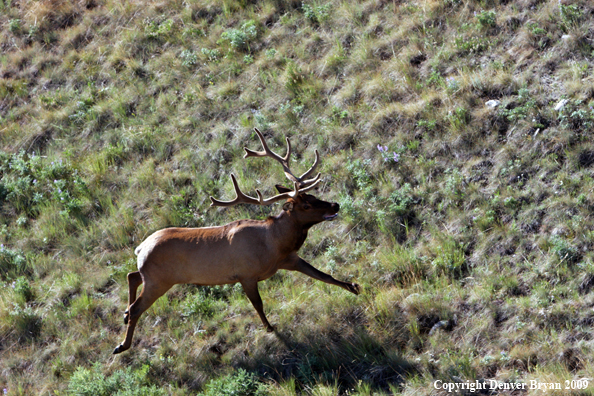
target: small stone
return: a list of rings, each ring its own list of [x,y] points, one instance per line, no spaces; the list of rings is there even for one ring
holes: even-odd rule
[[[554,110],[558,111],[562,109],[569,101],[568,99],[562,99],[562,100],[558,102],[554,108]]]
[[[429,333],[429,335],[433,335],[436,331],[442,328],[446,328],[450,323],[446,320],[442,320],[435,324],[431,329]]]
[[[501,102],[498,100],[490,100],[485,103],[485,104],[487,107],[494,108],[500,105]]]

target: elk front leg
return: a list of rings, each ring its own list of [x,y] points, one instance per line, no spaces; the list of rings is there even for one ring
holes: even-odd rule
[[[262,322],[266,328],[268,332],[273,332],[274,328],[268,321],[265,315],[263,308],[263,303],[258,290],[258,285],[257,280],[247,280],[240,282],[247,296],[256,310]]]
[[[301,272],[315,279],[334,285],[341,287],[357,295],[360,293],[360,286],[355,283],[342,282],[323,272],[317,269],[298,256],[294,255],[288,258],[279,269],[283,269]]]

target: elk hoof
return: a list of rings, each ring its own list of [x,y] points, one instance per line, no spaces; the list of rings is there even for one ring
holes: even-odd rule
[[[119,345],[114,349],[113,354],[118,354],[124,351],[129,348],[124,348],[122,344]]]
[[[269,333],[271,333],[275,331],[275,328],[272,326],[267,326],[266,331]]]
[[[356,295],[359,295],[361,291],[361,286],[355,283],[352,283],[348,285],[348,290]]]

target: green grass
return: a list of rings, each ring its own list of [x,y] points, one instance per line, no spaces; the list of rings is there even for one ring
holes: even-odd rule
[[[0,2],[0,350],[0,388],[10,394],[172,394],[321,395],[432,394],[434,381],[476,380],[560,382],[593,377],[591,314],[594,281],[593,150],[590,135],[594,122],[591,4],[583,0],[565,4],[552,0],[521,2],[457,0],[423,2],[246,0],[145,2],[29,0]],[[135,269],[133,249],[153,231],[169,226],[212,226],[243,218],[262,219],[279,211],[279,207],[210,208],[209,195],[229,200],[234,195],[228,174],[233,172],[246,192],[258,189],[268,196],[285,177],[274,161],[243,160],[243,146],[255,148],[254,126],[265,132],[272,149],[283,151],[285,134],[292,139],[296,172],[308,169],[315,148],[321,152],[323,180],[315,195],[341,205],[339,221],[313,227],[300,254],[318,268],[338,278],[360,283],[364,292],[358,297],[298,274],[281,272],[260,285],[266,311],[278,334],[265,334],[255,311],[239,287],[176,286],[142,316],[131,351],[113,358],[111,352],[124,336],[122,315],[127,301],[126,273]],[[484,106],[491,98],[501,101],[495,109]],[[592,386],[570,394],[592,394]],[[563,99],[569,100],[561,110],[554,107]]]

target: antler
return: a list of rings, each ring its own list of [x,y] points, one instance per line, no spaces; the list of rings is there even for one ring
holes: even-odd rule
[[[231,174],[231,178],[233,183],[236,194],[236,198],[230,201],[220,201],[211,196],[211,206],[232,206],[241,203],[245,203],[266,206],[281,200],[295,197],[301,193],[307,192],[317,186],[319,180],[310,186],[300,189],[297,182],[294,183],[294,191],[279,194],[270,198],[264,199],[261,193],[257,188],[256,193],[258,198],[251,197],[243,193],[240,189],[234,174]]]
[[[283,167],[286,177],[294,183],[294,190],[290,192],[281,193],[270,198],[264,199],[260,191],[256,189],[257,198],[246,195],[240,189],[234,174],[230,174],[236,194],[236,198],[230,201],[220,201],[211,196],[211,206],[232,206],[241,203],[245,203],[259,205],[269,205],[278,201],[290,198],[295,198],[300,194],[308,191],[319,185],[321,173],[319,173],[313,178],[305,180],[314,172],[319,162],[319,153],[315,149],[315,160],[312,166],[309,170],[299,177],[295,176],[291,171],[288,165],[288,161],[291,153],[290,139],[286,138],[288,148],[285,157],[280,156],[269,149],[260,131],[256,128],[254,128],[264,148],[264,152],[259,152],[244,148],[246,152],[244,158],[251,157],[270,157],[279,162]]]
[[[299,177],[295,176],[291,171],[288,164],[291,152],[291,146],[289,138],[286,136],[287,148],[287,152],[284,158],[271,151],[267,145],[261,132],[256,128],[254,128],[262,144],[264,151],[254,151],[244,147],[246,153],[243,158],[252,157],[271,157],[282,165],[286,177],[293,182],[297,182],[300,188],[307,187],[315,183],[317,183],[322,173],[319,173],[313,178],[307,180],[303,180],[311,176],[317,167],[319,162],[319,154],[317,150],[315,150],[315,159],[311,168]]]

